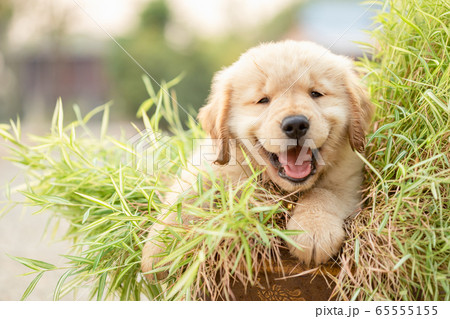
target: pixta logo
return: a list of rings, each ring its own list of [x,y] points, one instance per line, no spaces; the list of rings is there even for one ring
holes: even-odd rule
[[[136,169],[146,174],[153,175],[159,172],[170,164],[174,154],[178,154],[170,142],[170,137],[154,131],[151,129],[146,129],[131,137],[128,141],[129,150],[128,154],[131,157],[127,159],[127,163]]]

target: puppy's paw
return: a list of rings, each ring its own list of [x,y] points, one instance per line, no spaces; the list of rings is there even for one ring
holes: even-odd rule
[[[292,245],[288,244],[291,254],[298,258],[302,262],[308,265],[312,262],[317,265],[326,262],[331,258],[337,254],[342,244],[345,237],[345,233],[343,227],[343,220],[333,215],[324,213],[318,214],[304,214],[298,213],[293,216],[287,225],[287,229],[292,230],[300,230],[305,231],[298,235],[292,236],[293,240],[303,249],[300,250]]]

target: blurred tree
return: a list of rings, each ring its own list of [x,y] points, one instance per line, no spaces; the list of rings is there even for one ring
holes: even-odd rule
[[[187,40],[181,48],[169,42],[166,37],[167,29],[171,26],[177,25],[172,16],[166,0],[156,0],[150,2],[142,11],[138,27],[126,36],[118,40],[127,52],[159,83],[164,80],[169,81],[184,72],[185,77],[175,88],[178,101],[183,108],[197,110],[202,106],[209,92],[210,84],[213,74],[224,66],[231,64],[248,48],[260,42],[280,39],[295,22],[295,17],[297,13],[296,7],[290,7],[281,13],[274,19],[255,29],[243,32],[237,28],[229,34],[212,40],[200,39],[178,25],[177,36]],[[122,110],[129,116],[133,117],[139,106],[147,97],[144,85],[140,76],[145,73],[116,45],[112,48],[108,63],[114,84],[114,99],[117,108]],[[184,112],[180,110],[180,114],[186,118]]]
[[[65,55],[64,48],[71,40],[67,36],[68,30],[76,22],[72,7],[61,5],[51,0],[47,0],[36,6],[33,0],[0,0],[0,121],[6,121],[10,118],[19,115],[21,119],[30,120],[38,123],[48,118],[53,110],[54,104],[58,96],[64,97],[64,84],[58,72],[63,72],[61,65]],[[18,41],[10,31],[24,30],[26,26],[28,36]]]
[[[2,49],[6,38],[6,34],[8,30],[9,25],[12,15],[13,11],[12,4],[10,0],[2,0],[0,3],[0,50]]]
[[[152,28],[155,31],[159,31],[162,35],[165,28],[170,18],[170,11],[165,1],[158,0],[156,1],[150,2],[148,6],[144,9],[141,15],[141,26],[144,26],[148,28]]]

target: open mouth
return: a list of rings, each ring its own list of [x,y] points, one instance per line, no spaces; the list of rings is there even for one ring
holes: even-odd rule
[[[263,147],[273,167],[277,170],[279,176],[293,183],[301,183],[305,181],[310,177],[316,173],[316,159],[315,154],[319,151],[316,149],[312,149],[298,145],[278,154],[270,152]]]

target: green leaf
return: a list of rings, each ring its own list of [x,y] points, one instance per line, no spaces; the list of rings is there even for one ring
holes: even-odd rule
[[[57,100],[57,101],[53,115],[51,127],[52,131],[55,135],[57,133],[60,138],[63,136],[63,110],[61,97],[60,96]]]
[[[248,242],[246,238],[241,234],[240,236],[241,238],[241,244],[243,245],[244,249],[245,256],[246,260],[248,274],[249,276],[249,280],[252,281],[253,279],[253,265],[252,260],[250,247]]]
[[[106,282],[108,274],[107,272],[106,272],[102,274],[99,280],[97,296],[97,301],[101,301],[103,297],[105,286],[106,286]]]
[[[21,302],[22,301],[26,300],[31,293],[32,293],[36,286],[39,281],[42,277],[45,272],[46,271],[41,271],[32,281],[26,289],[24,293],[21,298]]]
[[[256,223],[256,227],[258,231],[258,233],[263,241],[265,245],[269,246],[270,245],[270,241],[265,231],[259,223]]]
[[[200,251],[198,256],[194,263],[188,268],[176,283],[170,291],[167,297],[167,299],[171,299],[173,297],[179,292],[184,289],[185,290],[187,290],[195,279],[197,275],[199,266],[205,260],[205,256],[202,251]]]
[[[408,254],[406,255],[400,259],[397,263],[393,268],[392,270],[394,271],[401,267],[405,261],[407,261],[410,257],[411,259],[411,254]]]
[[[292,245],[296,248],[300,250],[304,249],[300,246],[290,237],[288,236],[296,235],[304,232],[305,231],[288,230],[280,231],[282,230],[274,229],[270,229],[270,231],[284,240],[288,243]]]
[[[56,301],[60,299],[60,296],[63,285],[66,279],[72,274],[74,270],[72,269],[70,269],[67,271],[60,277],[54,290],[53,296],[53,300]]]
[[[106,103],[102,118],[101,127],[101,132],[100,137],[102,141],[104,140],[107,133],[109,120],[110,106],[111,105],[107,104]]]
[[[14,260],[31,269],[38,271],[45,270],[50,270],[58,268],[54,265],[41,261],[38,260],[21,257],[12,256],[7,254],[10,258]]]
[[[84,224],[89,217],[90,213],[90,211],[92,208],[91,206],[90,209],[89,207],[83,215],[82,224]]]
[[[104,207],[113,210],[111,211],[116,211],[118,210],[109,204],[105,202],[95,198],[91,196],[76,192],[74,193],[92,202],[100,205]]]

